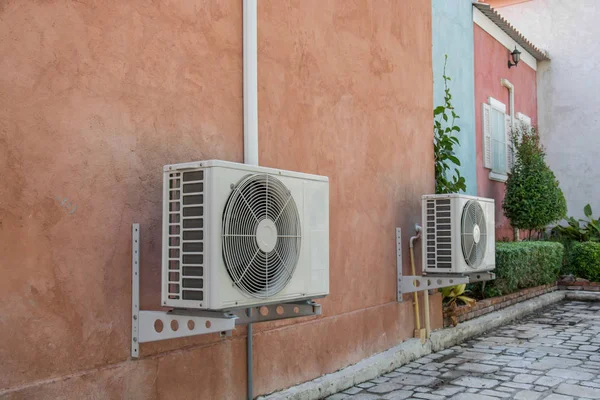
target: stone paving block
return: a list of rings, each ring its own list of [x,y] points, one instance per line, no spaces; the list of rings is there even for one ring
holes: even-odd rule
[[[398,384],[389,382],[387,382],[365,389],[369,392],[378,394],[382,394],[391,392],[395,390],[398,390],[402,388],[402,386]]]
[[[429,393],[416,393],[412,395],[415,398],[431,400],[445,400],[445,396],[434,395]]]
[[[532,383],[539,378],[538,376],[529,374],[517,374],[513,379],[514,382],[521,383],[528,383],[526,384]]]
[[[523,391],[517,392],[514,397],[514,399],[519,400],[538,400],[542,395],[541,393],[529,390],[525,390]]]
[[[564,379],[555,377],[550,377],[544,376],[535,381],[535,384],[549,387],[553,387],[558,385],[559,384],[564,382]]]
[[[497,366],[488,365],[475,363],[466,363],[459,366],[457,370],[484,373],[490,373],[498,371],[500,368]]]
[[[415,387],[414,390],[416,392],[424,393],[429,392],[433,389],[425,387]]]
[[[555,392],[559,394],[574,395],[581,397],[592,399],[600,399],[600,389],[590,388],[582,386],[563,383],[556,388]]]
[[[354,395],[348,398],[348,400],[379,400],[381,396],[369,393],[359,393],[361,394]]]
[[[508,367],[515,368],[531,368],[532,364],[532,361],[526,361],[524,358],[523,360],[517,361],[513,361],[509,363],[508,362]]]
[[[510,393],[502,392],[489,389],[486,389],[479,392],[480,394],[490,396],[501,398],[511,398],[512,396],[512,394]]]
[[[389,378],[393,378],[401,375],[401,373],[399,372],[392,371],[392,372],[385,374],[382,376]]]
[[[505,351],[510,354],[523,354],[527,352],[528,350],[529,349],[521,348],[509,348]]]
[[[595,378],[595,375],[589,373],[560,368],[555,368],[548,371],[546,375],[552,377],[556,377],[564,379],[585,380],[591,380]]]
[[[420,369],[425,370],[434,371],[439,370],[439,369],[444,367],[446,365],[442,363],[432,362],[431,363],[423,365],[422,365]]]
[[[343,393],[347,394],[352,395],[356,394],[362,391],[363,389],[359,387],[352,387],[348,389],[343,391]]]
[[[580,365],[581,361],[578,360],[559,357],[553,357],[547,356],[533,363],[531,366],[532,369],[545,370],[549,370],[555,368],[563,368],[567,367]]]
[[[528,370],[523,368],[519,368],[507,367],[502,370],[506,372],[519,373],[526,373],[531,372]]]
[[[472,393],[463,393],[455,395],[450,399],[452,400],[497,400],[497,398],[492,397],[480,394]]]
[[[510,393],[516,392],[517,390],[518,389],[506,387],[500,386],[497,387],[493,389],[495,390]]]
[[[442,396],[450,396],[460,392],[464,390],[466,388],[452,385],[446,385],[440,387],[436,390],[431,393],[434,394]]]
[[[550,395],[544,398],[544,400],[573,400],[573,397],[569,396],[562,395],[558,394],[550,394]]]
[[[394,378],[392,378],[392,382],[402,385],[427,386],[433,385],[441,381],[434,377],[428,377],[420,375],[412,374],[402,374],[404,375]]]
[[[472,360],[491,360],[496,358],[496,356],[491,354],[482,353],[478,352],[466,351],[458,355],[459,358],[464,358]]]
[[[586,351],[594,352],[598,351],[599,347],[598,346],[586,345],[581,345],[583,346],[579,346],[579,350]]]
[[[441,375],[441,378],[456,378],[467,375],[470,373],[467,371],[451,370],[453,371],[449,371]]]
[[[412,396],[413,392],[411,391],[403,390],[399,390],[390,393],[384,396],[383,398],[387,400],[403,400],[408,398]]]
[[[579,385],[586,386],[596,388],[600,388],[600,383],[592,382],[584,382],[586,381],[578,383],[581,384]]]
[[[349,397],[349,395],[342,393],[337,393],[333,395],[326,398],[326,400],[343,400]]]
[[[577,342],[586,342],[590,340],[590,337],[584,336],[574,336],[576,337],[572,337],[571,340]]]
[[[491,388],[498,385],[499,381],[497,380],[480,378],[468,376],[464,376],[452,381],[453,386],[454,385],[480,389],[485,388]]]
[[[532,385],[530,384],[519,383],[511,382],[505,382],[501,384],[503,385],[501,386],[507,387],[521,389],[528,389],[532,388]]]
[[[364,389],[369,388],[376,385],[375,383],[369,382],[363,382],[363,383],[356,385],[356,386]]]

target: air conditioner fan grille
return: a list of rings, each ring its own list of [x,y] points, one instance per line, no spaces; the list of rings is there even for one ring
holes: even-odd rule
[[[487,244],[487,226],[484,212],[479,202],[471,200],[466,203],[463,210],[461,222],[461,242],[463,255],[466,263],[472,268],[478,268],[484,260]]]
[[[301,244],[301,231],[298,210],[291,193],[280,180],[267,174],[248,175],[234,186],[226,204],[223,215],[223,256],[226,268],[235,286],[250,296],[258,298],[268,298],[280,292],[290,280],[294,272],[299,257]]]

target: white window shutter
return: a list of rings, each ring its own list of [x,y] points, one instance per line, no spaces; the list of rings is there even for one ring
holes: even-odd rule
[[[483,139],[483,155],[484,167],[491,169],[493,168],[492,159],[492,151],[491,112],[491,106],[483,102],[483,110],[482,117],[483,125],[482,129]]]
[[[516,117],[525,127],[530,128],[531,128],[532,124],[531,122],[531,118],[519,112],[520,113],[517,113]]]
[[[506,162],[507,168],[507,172],[511,171],[515,161],[514,148],[512,140],[512,119],[510,115],[505,115],[505,123],[506,141],[507,151],[506,149],[507,164]]]
[[[519,121],[519,125],[520,129],[518,131],[518,140],[520,144],[522,137],[522,135],[524,130],[528,132],[531,130],[532,126],[531,118],[519,112],[516,116],[517,120]]]

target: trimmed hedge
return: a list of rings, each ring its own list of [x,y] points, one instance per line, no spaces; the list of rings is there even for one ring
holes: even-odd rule
[[[530,241],[526,242],[496,242],[496,279],[487,283],[485,291],[487,298],[509,294],[525,288],[555,283],[559,276],[563,259],[564,248],[562,244],[554,242]]]
[[[571,260],[570,271],[578,277],[596,282],[600,281],[600,243],[594,242],[579,242],[574,245],[571,251]]]

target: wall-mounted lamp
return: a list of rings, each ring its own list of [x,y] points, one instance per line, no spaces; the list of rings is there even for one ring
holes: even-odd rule
[[[515,48],[513,52],[511,53],[511,57],[513,62],[512,64],[510,60],[508,61],[508,65],[509,69],[514,66],[516,67],[518,64],[520,60],[520,58],[521,52],[515,47]]]

